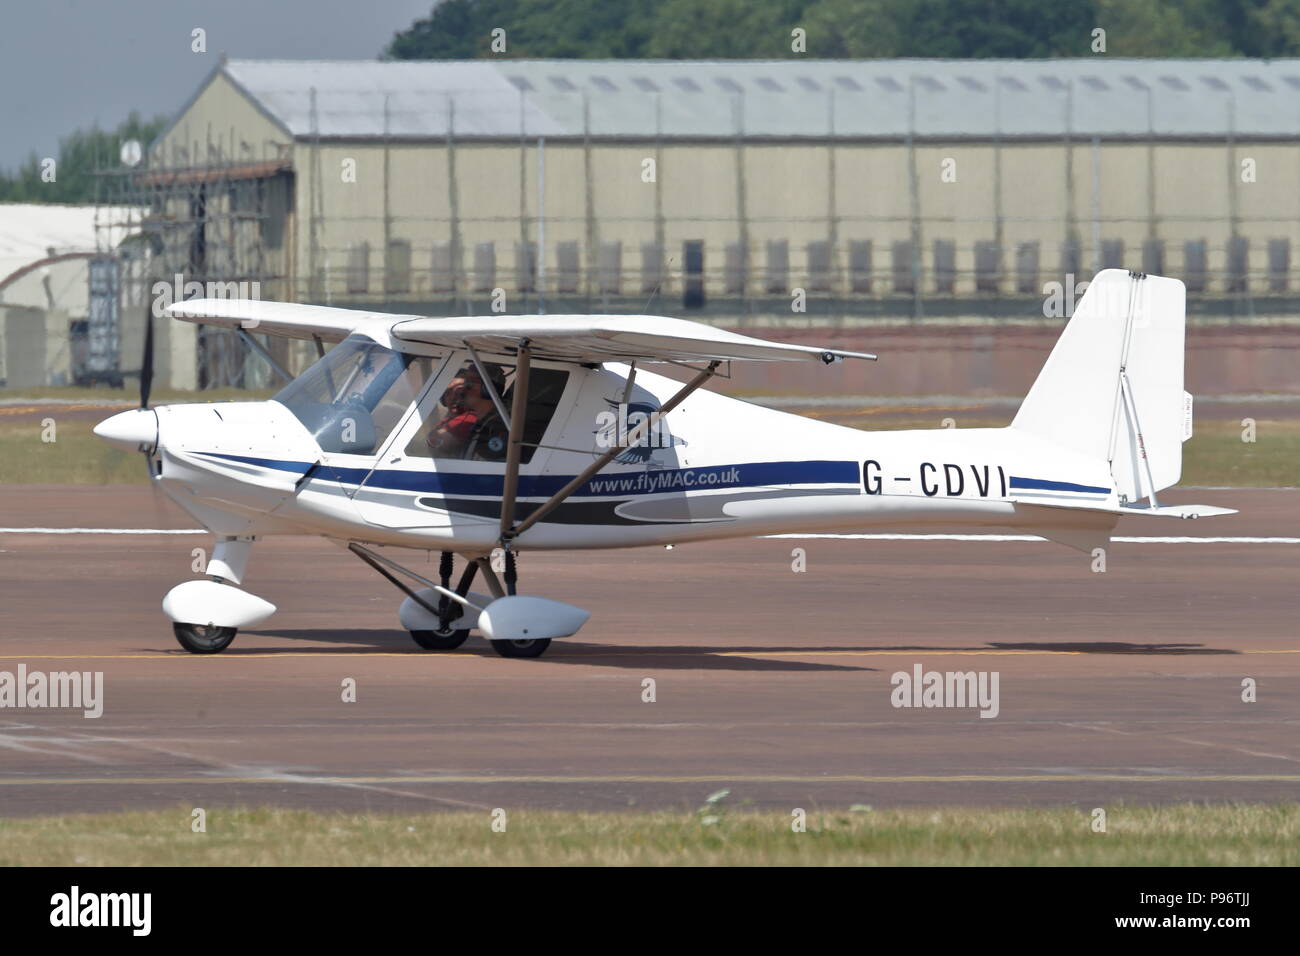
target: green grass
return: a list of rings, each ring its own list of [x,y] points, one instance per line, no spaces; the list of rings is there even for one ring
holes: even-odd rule
[[[1182,484],[1242,487],[1292,487],[1300,485],[1300,421],[1258,421],[1256,428],[1256,442],[1248,443],[1241,441],[1242,429],[1237,422],[1214,422],[1199,426],[1197,434],[1185,444]]]
[[[667,812],[583,813],[507,810],[506,832],[493,832],[489,811],[394,815],[329,813],[276,809],[209,809],[206,834],[191,832],[191,809],[0,820],[0,865],[169,865],[1013,865],[1295,866],[1300,863],[1300,805],[1179,805],[1160,807],[1108,806],[1107,833],[1092,832],[1090,812],[1080,809],[941,809],[809,811],[806,832],[792,833],[790,813],[732,811],[715,802],[695,814]]]
[[[42,427],[39,421],[6,422],[0,417],[0,486],[14,484],[77,484],[98,485],[148,482],[146,465],[143,455],[113,448],[92,434],[93,421],[61,419],[55,409],[50,415],[55,421],[55,442],[42,441]]]

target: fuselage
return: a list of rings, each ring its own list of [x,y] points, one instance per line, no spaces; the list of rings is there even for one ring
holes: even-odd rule
[[[663,418],[661,425],[612,461],[516,541],[518,550],[629,547],[786,532],[850,530],[895,525],[930,527],[1011,526],[1019,524],[1016,501],[1111,507],[1116,498],[1106,464],[1074,458],[1010,428],[869,432],[809,419],[700,390]],[[505,467],[503,461],[443,459],[422,451],[422,440],[446,383],[470,358],[465,352],[430,352],[427,378],[407,408],[375,413],[371,422],[354,394],[343,407],[366,438],[349,446],[328,436],[319,406],[304,414],[299,396],[290,390],[268,401],[158,407],[157,481],[179,504],[219,535],[312,534],[338,539],[474,554],[487,552],[498,543]],[[520,469],[517,519],[542,504],[680,389],[680,382],[638,369],[629,394],[625,365],[590,367],[538,362],[533,374],[549,369],[561,394]]]

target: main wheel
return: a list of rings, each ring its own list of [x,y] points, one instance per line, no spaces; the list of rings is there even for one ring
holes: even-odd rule
[[[470,629],[450,630],[445,631],[429,630],[413,630],[409,632],[417,645],[426,650],[449,650],[457,648],[465,642],[470,633]]]
[[[237,628],[174,622],[173,628],[176,639],[185,650],[197,654],[213,654],[221,652],[232,642],[237,632]]]
[[[551,643],[550,639],[529,639],[525,640],[491,640],[492,648],[501,656],[508,658],[536,658],[541,656],[547,649]]]

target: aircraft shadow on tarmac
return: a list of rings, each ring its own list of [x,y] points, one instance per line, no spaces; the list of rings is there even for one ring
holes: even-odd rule
[[[546,663],[579,664],[639,669],[740,671],[797,672],[868,672],[880,669],[865,666],[791,660],[774,657],[749,657],[744,654],[792,654],[834,651],[868,651],[876,648],[751,646],[659,646],[600,644],[563,639],[556,642],[541,660]],[[337,653],[341,655],[363,651],[409,652],[414,656],[437,657],[438,653],[415,650],[407,633],[388,629],[309,629],[264,629],[248,632],[258,636],[341,646],[329,647],[314,646],[241,649],[237,642],[223,653],[227,656],[255,656],[268,653]],[[496,654],[483,640],[472,638],[456,652],[496,658]]]
[[[1000,650],[1047,650],[1060,652],[1104,654],[1165,655],[1230,655],[1242,653],[1238,650],[1226,648],[1213,648],[1198,644],[1180,643],[1152,643],[1148,644],[1127,642],[1061,642],[1005,643],[991,642],[988,647]]]
[[[1239,650],[1188,643],[1145,643],[1110,641],[1036,642],[992,642],[970,646],[954,646],[937,644],[837,646],[717,645],[639,645],[605,644],[564,639],[558,642],[542,660],[546,662],[640,669],[650,666],[660,669],[793,672],[877,671],[882,668],[817,661],[790,660],[775,656],[843,652],[847,653],[904,652],[934,655],[957,652],[1004,651],[1042,651],[1064,653],[1167,656],[1240,654]],[[388,629],[260,629],[251,634],[307,643],[315,646],[284,646],[273,648],[241,648],[237,642],[225,654],[254,656],[267,653],[337,653],[341,655],[361,651],[407,652],[419,656],[437,657],[436,652],[422,652],[414,648],[405,632]],[[473,638],[456,653],[496,656],[482,639]]]

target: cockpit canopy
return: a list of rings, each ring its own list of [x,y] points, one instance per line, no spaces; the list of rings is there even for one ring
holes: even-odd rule
[[[336,345],[323,358],[274,396],[274,400],[288,408],[311,433],[324,452],[374,454],[422,390],[433,370],[431,358],[393,351],[362,336],[353,336]]]
[[[439,371],[445,387],[435,403],[432,396],[421,403],[421,420],[405,445],[405,456],[417,458],[505,461],[508,431],[497,405],[508,412],[513,402],[514,366],[485,361],[488,384],[467,357],[443,370],[443,357],[422,357],[389,349],[364,336],[353,335],[334,347],[318,362],[274,396],[274,400],[288,408],[309,431],[324,452],[364,455],[378,454]],[[531,370],[522,439],[521,462],[529,463],[556,411],[568,379],[568,371],[535,366]]]

